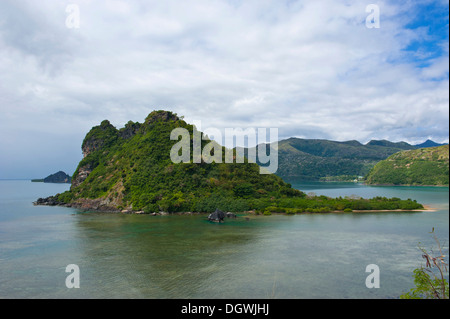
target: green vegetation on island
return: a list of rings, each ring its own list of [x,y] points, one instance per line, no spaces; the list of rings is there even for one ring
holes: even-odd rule
[[[439,186],[449,186],[449,145],[442,146],[434,147],[399,152],[378,163],[370,172],[366,177],[366,183],[371,184],[386,185]]]
[[[293,187],[274,174],[260,174],[260,167],[254,163],[221,163],[193,162],[176,164],[171,160],[170,153],[173,145],[179,141],[170,139],[172,129],[179,128],[187,129],[192,140],[195,128],[173,113],[166,111],[153,111],[146,119],[144,123],[128,122],[125,127],[118,130],[107,119],[92,129],[86,136],[82,144],[83,158],[80,162],[73,176],[70,190],[51,197],[51,204],[61,204],[91,210],[155,212],[212,212],[216,210],[240,212],[253,210],[257,213],[269,214],[278,212],[283,213],[318,212],[365,210],[408,210],[423,209],[422,205],[413,200],[390,199],[379,197],[371,199],[353,198],[330,198],[323,196],[309,196]],[[201,139],[201,149],[212,141]],[[45,200],[40,199],[39,204],[45,204]],[[223,154],[226,148],[219,147]]]

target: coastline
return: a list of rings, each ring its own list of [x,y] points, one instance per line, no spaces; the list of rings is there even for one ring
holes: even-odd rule
[[[354,210],[352,211],[358,213],[369,212],[422,212],[424,211],[433,212],[437,211],[437,209],[432,207],[429,205],[422,204],[424,208],[423,209],[407,210],[399,210],[401,209],[395,210]]]
[[[449,185],[423,185],[405,184],[376,184],[362,183],[363,185],[370,186],[390,187],[449,187]]]
[[[346,212],[342,210],[333,211],[320,213],[307,212],[307,211],[301,213],[291,214],[284,213],[280,212],[280,213],[273,212],[272,214],[281,215],[291,215],[312,214],[341,214],[362,213],[374,213],[395,212],[405,212],[403,213],[412,212],[425,212],[423,211],[434,212],[438,210],[435,208],[433,208],[429,205],[423,205],[424,209],[404,210],[400,209],[392,210],[353,210],[350,212]]]
[[[117,209],[116,207],[108,205],[99,200],[85,200],[81,202],[76,202],[68,204],[56,201],[54,195],[46,198],[40,198],[32,204],[35,206],[58,206],[72,208],[80,210],[84,212],[109,213],[120,214],[126,214],[147,215],[156,216],[179,215],[204,215],[211,214],[208,212],[175,212],[171,213],[167,212],[154,212],[134,211],[131,209]],[[353,210],[350,212],[346,212],[342,210],[338,210],[320,213],[321,214],[337,214],[360,213],[372,213],[395,212],[434,212],[438,210],[429,205],[423,204],[422,203],[423,209],[405,210],[400,209],[390,210]],[[279,215],[290,215],[313,214],[319,214],[319,213],[306,211],[299,213],[273,212],[270,214]],[[236,214],[242,214],[258,216],[268,216],[261,213],[256,213],[255,209],[250,211],[238,212],[230,212]]]

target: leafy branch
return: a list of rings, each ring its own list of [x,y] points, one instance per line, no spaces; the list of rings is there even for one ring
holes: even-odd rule
[[[414,282],[416,287],[410,290],[411,291],[400,296],[401,299],[449,299],[449,287],[448,282],[445,278],[445,274],[448,273],[448,263],[445,261],[447,256],[443,253],[440,242],[437,238],[433,228],[431,233],[435,242],[436,242],[438,249],[438,256],[433,256],[433,252],[429,253],[424,247],[418,247],[422,252],[422,257],[425,261],[425,267],[421,267],[414,270]]]

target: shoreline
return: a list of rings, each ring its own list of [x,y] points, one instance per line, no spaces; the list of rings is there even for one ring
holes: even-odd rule
[[[68,204],[52,201],[38,201],[33,202],[33,206],[57,206],[71,208],[85,212],[118,214],[141,215],[159,216],[180,215],[207,215],[211,213],[207,212],[157,212],[147,213],[143,211],[135,211],[128,209],[124,209],[120,210],[110,206],[86,206],[73,203],[72,204]],[[283,212],[273,212],[270,214],[279,215],[290,215],[313,214],[338,214],[361,213],[372,213],[395,212],[434,212],[438,210],[430,205],[422,204],[424,208],[423,209],[405,210],[400,209],[390,210],[353,210],[350,212],[346,212],[342,210],[317,213],[305,211],[305,212],[291,214]],[[239,212],[229,212],[236,214],[243,214],[257,216],[269,216],[271,215],[257,214],[255,210]]]
[[[449,187],[449,185],[423,185],[405,184],[376,184],[362,183],[363,185],[370,186],[389,187]]]
[[[437,209],[432,207],[429,205],[427,205],[423,204],[424,209],[407,210],[403,210],[399,209],[395,210],[354,210],[351,212],[358,212],[356,213],[367,212],[425,212],[423,211],[433,212],[437,211]]]
[[[282,212],[276,213],[278,212],[274,212],[271,214],[278,215],[291,215],[312,214],[341,214],[362,213],[380,213],[397,212],[401,213],[414,212],[423,212],[427,211],[430,212],[434,212],[438,210],[435,208],[433,208],[429,205],[423,205],[424,209],[406,210],[399,209],[393,210],[353,210],[350,212],[346,212],[342,210],[318,213],[308,212],[307,211],[300,213],[290,214]],[[254,215],[258,215],[258,214],[251,213]],[[259,215],[263,215],[264,214],[259,214]]]

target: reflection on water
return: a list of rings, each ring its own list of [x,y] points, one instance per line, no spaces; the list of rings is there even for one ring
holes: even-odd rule
[[[200,296],[215,276],[229,278],[239,267],[239,260],[245,259],[247,243],[251,242],[253,233],[244,220],[230,220],[225,224],[214,224],[207,221],[205,216],[168,216],[128,215],[78,214],[76,222],[80,237],[83,238],[83,249],[88,259],[96,261],[89,270],[93,281],[99,281],[98,286],[105,286],[118,281],[130,281],[133,285],[134,297],[149,296],[155,298],[180,298]],[[99,273],[103,274],[99,278],[94,276]],[[230,267],[230,262],[235,265]]]
[[[343,196],[354,194],[364,196],[375,193],[381,196],[411,198],[438,208],[437,212],[401,213],[319,214],[256,216],[247,221],[243,217],[220,224],[207,222],[205,215],[162,216],[87,213],[61,207],[35,207],[31,203],[36,197],[63,191],[65,186],[0,181],[0,191],[7,188],[0,196],[0,297],[7,298],[394,298],[413,287],[412,270],[420,265],[420,252],[417,247],[419,241],[426,247],[434,247],[429,232],[434,226],[438,236],[448,249],[448,188],[380,188],[334,183],[308,185],[292,184],[298,188],[329,196],[338,193]],[[381,285],[380,289],[367,289],[365,267],[370,264],[376,264],[380,267]],[[80,289],[67,289],[65,283],[67,264],[77,264],[80,268]]]

